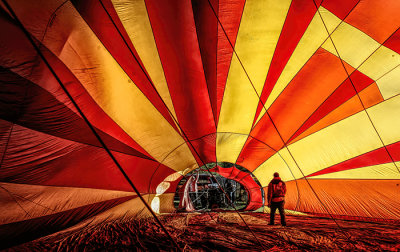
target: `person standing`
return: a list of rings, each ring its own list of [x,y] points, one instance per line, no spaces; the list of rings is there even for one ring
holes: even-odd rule
[[[284,210],[285,198],[286,190],[286,186],[279,176],[279,173],[275,172],[273,175],[274,177],[271,181],[268,186],[268,207],[270,207],[270,220],[269,225],[274,225],[274,223],[276,208],[277,210],[278,208],[281,219],[281,224],[282,226],[286,226],[286,222]]]

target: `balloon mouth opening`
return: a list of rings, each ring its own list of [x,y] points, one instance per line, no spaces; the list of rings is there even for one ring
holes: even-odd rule
[[[174,206],[177,211],[187,212],[200,211],[220,211],[255,210],[253,206],[249,208],[252,197],[257,188],[263,202],[264,196],[264,192],[256,178],[246,169],[238,165],[226,162],[219,162],[217,163],[209,163],[190,172],[183,177],[178,184],[174,198]],[[251,186],[246,184],[245,176],[255,182]],[[260,207],[264,204],[261,204],[257,207]]]

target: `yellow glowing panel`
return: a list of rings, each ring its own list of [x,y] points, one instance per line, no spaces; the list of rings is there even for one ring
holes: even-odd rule
[[[396,142],[400,140],[400,118],[399,114],[400,110],[400,96],[396,96],[368,109],[367,110],[373,122],[385,145],[388,145]]]
[[[307,175],[333,165],[378,148],[383,147],[374,129],[365,112],[364,111],[347,118],[322,130],[315,133],[289,146],[290,149],[294,157],[303,171]]]
[[[358,68],[365,59],[369,56],[379,47],[379,43],[374,40],[366,34],[354,27],[344,22],[343,21],[333,33],[332,32],[331,38],[341,58],[350,65],[355,68]],[[336,55],[336,52],[332,46],[328,46],[324,44],[322,48]]]
[[[384,46],[382,46],[377,50],[360,66],[358,70],[374,80],[378,79],[400,64],[400,56],[399,54]]]
[[[258,167],[253,173],[257,178],[263,187],[268,185],[268,184],[272,178],[274,172],[278,172],[280,176],[283,181],[288,181],[296,179],[303,177],[301,172],[290,155],[286,148],[276,153],[270,158]]]
[[[298,44],[292,55],[283,70],[265,104],[265,108],[269,108],[271,105],[290,82],[311,57],[321,46],[328,37],[328,34],[324,26],[318,13],[316,13]],[[330,32],[331,32],[340,24],[341,20],[327,10],[320,6],[319,10]],[[257,123],[265,113],[265,109],[264,108],[257,119]]]
[[[332,173],[315,176],[308,179],[368,179],[400,179],[400,172],[396,167],[394,163],[387,163],[383,164],[365,167],[336,172]],[[400,162],[396,162],[397,167],[400,167]]]
[[[339,122],[309,136],[293,144],[289,147],[300,165],[306,169],[308,174],[322,169],[383,146],[365,112],[364,111]],[[400,140],[400,118],[397,113],[400,109],[400,97],[396,97],[387,100],[372,107],[367,110],[373,122],[385,145],[394,143]]]
[[[243,147],[243,146],[247,139],[248,135],[237,134],[231,133],[217,133],[216,146],[217,146],[216,150],[217,160],[219,162],[227,162],[236,163],[236,160]]]
[[[170,152],[185,141],[164,118],[129,78],[87,25],[74,8],[64,8],[62,14],[57,16],[57,22],[49,30],[49,36],[57,36],[57,32],[63,31],[63,27],[72,27],[73,31],[63,45],[61,51],[58,56],[74,74],[97,103],[114,121],[155,159],[177,171],[192,167],[195,160],[189,148],[185,145],[172,155],[178,156],[174,159],[170,158],[165,159]],[[51,50],[56,51],[60,46],[53,40],[45,45]]]
[[[360,92],[359,91],[359,96],[354,96],[339,106],[310,127],[293,140],[292,142],[296,142],[296,141],[305,137],[330,125],[335,123],[342,119],[343,119],[362,110],[363,110],[363,106],[360,101],[361,97],[361,99],[365,107],[369,107],[374,105],[382,100],[378,90],[376,84],[372,84]]]
[[[290,145],[289,148],[292,154],[305,176],[315,172],[352,158],[378,148],[383,147],[365,112],[364,111],[347,118],[324,129],[302,139]],[[271,171],[279,169],[283,170],[282,162],[272,162],[271,158],[277,159],[276,154],[268,160],[257,169],[255,174],[260,173],[259,169],[267,169]],[[392,126],[385,124],[386,128]],[[400,134],[395,138],[400,139]],[[290,176],[284,177],[289,180]],[[290,165],[295,169],[298,167]],[[298,172],[294,175],[298,176]]]
[[[261,93],[271,60],[291,2],[290,0],[279,1],[271,0],[265,1],[247,1],[245,5],[243,14],[236,42],[235,49],[255,88],[260,95]],[[218,124],[218,132],[234,132],[246,134],[250,132],[251,127],[259,99],[240,64],[238,58],[233,56],[229,71]],[[230,143],[224,143],[222,140],[217,142],[217,160],[235,160],[240,152],[239,148],[235,153],[230,147]],[[246,138],[242,138],[242,143],[235,139],[235,145],[244,145]],[[229,146],[226,148],[221,148],[224,146]]]
[[[400,93],[400,86],[399,82],[400,78],[400,66],[397,66],[397,67],[386,74],[376,81],[377,84],[382,95],[384,99],[387,99],[391,97]]]
[[[400,93],[400,86],[397,81],[400,74],[399,69],[393,69],[400,65],[400,55],[392,50],[384,46],[380,46],[379,43],[361,31],[346,23],[342,23],[332,35],[332,39],[340,56],[344,61],[360,71],[372,79],[376,81],[384,99],[386,99]],[[335,48],[333,46],[331,41],[326,41],[322,47],[333,54],[337,55]]]
[[[373,150],[383,147],[382,143],[367,116],[365,111],[363,111],[310,135],[288,146],[303,172],[307,175]],[[400,96],[397,96],[367,109],[368,112],[375,126],[385,145],[394,143],[400,140],[400,118],[397,113],[400,109]],[[258,168],[270,166],[267,161]]]
[[[146,8],[144,0],[112,0],[115,9],[127,33],[150,77],[160,95],[175,118],[176,116],[172,101],[158,52],[151,27]]]

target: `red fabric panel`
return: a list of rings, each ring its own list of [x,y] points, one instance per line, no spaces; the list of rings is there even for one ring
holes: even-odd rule
[[[6,224],[0,226],[0,249],[4,249],[48,235],[72,226],[83,220],[96,215],[115,206],[137,197],[138,196],[126,196],[128,197],[119,198],[96,203],[57,213],[27,220]]]
[[[13,123],[6,121],[0,119],[0,160],[0,167],[3,160],[3,156],[5,153],[6,145],[7,147],[9,137],[12,130],[13,124]]]
[[[116,190],[131,191],[133,190],[109,156],[105,151],[100,150],[96,151],[89,148],[85,148],[77,152],[75,152],[65,157],[61,158],[59,162],[54,163],[53,166],[57,166],[60,171],[45,182],[40,184],[49,185],[63,185],[79,187],[88,187],[92,188]],[[163,179],[174,171],[164,166],[159,166],[159,163],[152,161],[120,153],[113,152],[113,154],[128,176],[134,185],[141,193],[154,192],[156,187]],[[153,173],[159,168],[159,173],[157,177],[152,177]],[[61,164],[66,162],[66,166]],[[74,161],[67,162],[71,159]]]
[[[97,104],[92,98],[79,81],[62,62],[49,51],[42,46],[42,51],[47,60],[51,65],[53,69],[57,75],[63,83],[68,83],[66,87],[68,91],[71,95],[91,124],[109,134],[117,139],[119,139],[133,148],[138,151],[149,157],[151,156],[126,133],[119,127],[117,123],[112,120]],[[108,145],[108,141],[104,143]]]
[[[245,211],[252,211],[257,209],[263,206],[262,201],[257,202],[255,201],[251,201],[244,210]]]
[[[354,86],[358,93],[368,86],[375,82],[367,76],[356,70],[350,75],[350,79],[346,79],[318,108],[297,131],[288,141],[289,143],[298,136],[310,127],[328,114],[341,105],[356,95],[354,88]]]
[[[201,153],[201,160],[197,155],[193,154],[196,159],[198,164],[203,165],[209,163],[216,162],[216,154],[215,150],[216,142],[216,134],[210,134],[208,135],[202,137],[202,138],[191,141],[191,143],[196,151],[197,153]],[[190,144],[189,147],[194,154],[195,152]]]
[[[72,2],[81,15],[88,24],[99,39],[127,74],[149,100],[175,129],[177,130],[176,126],[167,108],[161,99],[156,90],[146,76],[147,75],[137,53],[132,44],[122,24],[118,18],[117,14],[108,0],[104,1],[110,8],[106,9],[113,16],[113,21],[117,24],[118,30],[117,30],[104,9],[99,0],[90,0],[80,1],[74,0]],[[125,43],[119,32],[121,32],[128,46]]]
[[[161,1],[148,0],[146,4],[150,21],[152,26],[161,61],[162,62],[166,78],[179,123],[189,139],[195,139],[216,131],[212,110],[199,49],[198,42],[191,5],[189,1]],[[202,159],[206,159],[206,155],[204,151],[199,153]]]
[[[246,208],[246,210],[250,210],[250,207],[249,207],[252,203],[253,207],[252,209],[256,209],[263,206],[262,192],[261,191],[262,189],[258,186],[257,188],[249,189],[250,203]]]
[[[268,110],[269,114],[264,116],[257,124],[250,134],[253,137],[267,144],[277,151],[284,146],[281,137],[286,142],[309,117],[340,84],[345,78],[346,74],[340,61],[336,56],[322,49],[318,49],[307,63],[283,91]],[[266,150],[266,156],[270,155],[270,150]],[[296,107],[296,114],[291,110]],[[257,155],[263,156],[259,152]],[[274,121],[272,123],[269,117]],[[276,129],[276,127],[279,131],[279,135]]]
[[[75,108],[45,64],[36,55],[37,53],[25,36],[9,17],[5,14],[0,13],[0,29],[10,32],[10,36],[0,36],[0,42],[4,49],[4,53],[0,57],[0,62],[3,67],[9,67],[13,66],[12,71],[22,76],[27,76],[35,81],[35,84],[39,86],[51,94],[55,99],[51,98],[59,104],[65,106],[64,111],[71,110],[71,112],[77,113]],[[110,144],[115,140],[107,140],[114,138],[132,147],[147,156],[150,156],[137,144],[114,122],[102,111],[76,78],[63,63],[46,48],[42,44],[40,48],[47,60],[66,87],[92,125],[103,131],[112,137],[105,137],[106,144]],[[25,98],[25,91],[23,86],[17,87],[13,86],[14,94],[14,107],[17,101],[22,105]],[[15,81],[21,85],[28,85],[32,86],[23,79],[11,74],[2,73],[4,79],[12,84]],[[54,119],[59,119],[58,123],[60,127],[68,120],[71,124],[75,123],[70,119],[77,119],[76,115],[71,118],[65,117],[61,119],[61,115],[66,115],[53,110]],[[81,138],[90,138],[93,134],[86,134],[85,128],[82,128]],[[63,131],[59,130],[65,134],[73,135],[81,130],[75,130]],[[36,101],[46,107],[46,99],[51,99],[42,95],[43,99]],[[53,120],[49,120],[45,123],[58,124]],[[47,112],[52,111],[52,107],[47,107]],[[72,116],[72,113],[68,112],[67,116]],[[35,73],[31,70],[35,66]],[[10,79],[13,75],[16,79]],[[96,142],[91,144],[98,144],[96,139]],[[79,119],[78,123],[83,120]],[[100,131],[99,134],[104,135]],[[34,58],[36,61],[32,62]]]
[[[235,179],[237,175],[239,175],[242,171],[238,169],[232,169],[232,171],[228,178],[231,179],[235,180],[233,179]]]
[[[169,175],[176,172],[168,167],[164,165],[154,161],[139,158],[121,153],[112,152],[113,154],[121,165],[131,180],[138,190],[142,193],[156,193],[156,189],[159,184]],[[174,191],[170,191],[174,188],[170,187],[166,192],[176,192]],[[176,181],[179,182],[179,179]]]
[[[246,210],[254,210],[259,208],[262,207],[262,197],[261,188],[253,179],[250,175],[245,177],[239,182],[244,185],[248,192],[249,199],[249,203],[245,209]]]
[[[317,0],[314,5],[314,1],[292,1],[275,50],[261,95],[262,102],[265,103],[274,86],[285,66],[311,21],[317,11],[315,4],[319,7],[321,0]],[[253,124],[254,124],[263,107],[262,103],[260,102],[257,109]]]
[[[63,103],[58,100],[51,94],[47,91],[39,86],[6,69],[0,67],[0,80],[2,84],[0,87],[0,118],[19,124],[25,127],[51,135],[77,142],[97,146],[101,146],[97,139],[85,121]],[[97,128],[97,132],[110,149],[144,158],[151,159],[151,158],[110,136]]]
[[[228,73],[233,53],[233,48],[235,44],[243,10],[244,6],[245,0],[219,0],[219,7],[217,12],[221,24],[218,25],[218,37],[217,60],[217,84],[215,90],[210,90],[210,93],[217,92],[210,97],[217,96],[216,102],[217,108],[216,115],[217,113],[216,121],[218,122],[221,107]]]
[[[341,171],[364,167],[369,166],[382,164],[387,163],[391,163],[392,161],[390,157],[384,147],[378,149],[364,154],[343,162],[314,173],[307,176],[308,177],[331,173]],[[400,142],[398,142],[387,146],[387,148],[395,162],[400,161]]]
[[[28,129],[18,125],[14,125],[13,130],[3,162],[0,172],[0,181],[24,184],[31,184],[64,186],[105,189],[122,190],[129,191],[131,189],[106,152],[100,148],[89,146],[66,140]]]
[[[204,71],[214,117],[215,121],[217,118],[217,98],[216,94],[217,82],[217,45],[218,21],[212,9],[209,4],[208,0],[192,0],[192,4],[194,19],[195,19],[196,29]],[[213,9],[218,13],[218,0],[211,0],[210,2],[213,6]]]
[[[322,6],[327,9],[339,18],[343,20],[345,19],[345,18],[360,1],[361,0],[325,0],[322,2]]]
[[[237,164],[247,168],[249,171],[253,171],[274,154],[277,152],[264,143],[250,136],[247,140],[237,160]],[[270,123],[269,126],[273,127]],[[280,148],[282,145],[278,147]]]
[[[105,150],[97,147],[89,146],[66,140],[35,131],[17,125],[13,125],[13,130],[3,162],[0,172],[0,181],[18,183],[89,188],[107,189],[114,190],[132,191],[131,187],[121,173]],[[114,152],[113,153],[133,183],[140,192],[148,192],[156,187],[163,179],[174,171],[154,161],[140,158],[135,156]],[[160,175],[152,180],[152,175],[157,168]]]
[[[358,29],[366,34],[375,40],[379,43],[383,43],[389,37],[399,28],[400,20],[400,16],[398,15],[398,11],[400,8],[400,2],[397,0],[388,0],[384,1],[368,0],[362,0],[346,18],[345,22]]]
[[[398,29],[391,37],[387,39],[387,40],[383,45],[391,49],[400,54],[400,29]]]
[[[237,169],[233,167],[226,168],[220,167],[218,167],[218,173],[222,176],[226,178],[229,178],[231,173],[232,173],[233,169]]]
[[[250,136],[247,140],[238,158],[237,163],[242,166],[245,167],[251,171],[253,171],[258,167],[270,157],[282,148],[284,144],[270,119],[268,115],[264,115],[260,120],[255,126],[250,133]]]
[[[240,182],[242,181],[242,179],[248,176],[250,176],[250,174],[248,173],[242,172],[240,173],[236,176],[234,180]]]

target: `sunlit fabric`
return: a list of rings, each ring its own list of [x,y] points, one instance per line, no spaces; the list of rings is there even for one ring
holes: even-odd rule
[[[268,211],[263,195],[274,172],[278,172],[287,185],[286,207],[290,210],[308,214],[352,219],[400,221],[400,14],[400,1],[396,0],[262,0],[184,0],[180,1],[134,0],[1,0],[0,5],[0,161],[0,238],[15,242],[21,237],[28,240],[61,230],[94,216],[150,215],[139,195],[155,213],[175,212],[173,199],[179,182],[186,174],[207,164],[227,162],[243,167],[252,175],[234,168],[215,167],[211,171],[241,183],[248,192],[249,200],[246,210]]]

